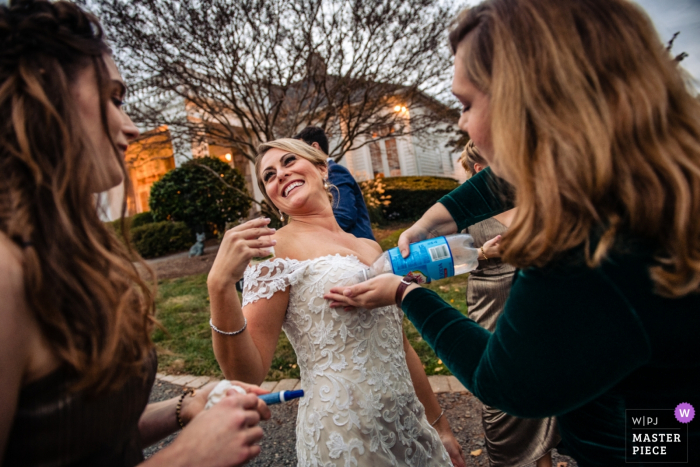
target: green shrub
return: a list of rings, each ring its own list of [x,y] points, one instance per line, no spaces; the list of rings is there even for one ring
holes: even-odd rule
[[[381,207],[386,220],[415,220],[419,218],[442,197],[459,186],[458,182],[452,178],[417,176],[409,177],[393,177],[384,179],[385,189],[385,194],[391,196],[390,205]]]
[[[391,202],[391,196],[385,195],[385,187],[384,178],[381,176],[377,176],[376,178],[361,182],[360,185],[371,223],[376,224],[383,224],[385,220],[383,215],[382,208],[389,206]]]
[[[151,212],[143,212],[145,213],[140,213],[125,219],[125,223],[131,229],[147,224],[155,222]],[[109,224],[120,239],[122,236],[122,224],[121,219],[118,219],[114,221],[107,222],[108,226]]]
[[[185,223],[179,222],[164,221],[162,222],[148,223],[135,228],[131,229],[131,234],[132,244],[142,257],[147,258],[152,258],[162,256],[171,253],[186,250],[195,243],[195,239],[193,233]]]
[[[224,230],[225,224],[246,217],[251,205],[250,197],[245,189],[245,180],[238,170],[232,168],[217,158],[205,157],[190,161],[167,173],[163,178],[152,185],[149,204],[155,221],[180,221],[186,223],[192,231],[206,232],[210,237]]]
[[[148,211],[141,213],[137,214],[129,218],[130,224],[130,228],[132,229],[148,224],[155,222],[152,212]]]

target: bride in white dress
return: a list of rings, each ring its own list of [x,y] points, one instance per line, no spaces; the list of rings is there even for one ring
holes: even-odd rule
[[[260,384],[269,370],[281,330],[285,331],[296,352],[305,396],[300,400],[296,431],[298,466],[434,466],[465,465],[460,448],[430,387],[419,358],[406,339],[402,327],[403,312],[395,306],[348,313],[332,308],[322,296],[334,286],[347,283],[358,270],[373,261],[382,252],[377,243],[343,232],[335,220],[328,194],[326,156],[320,151],[298,140],[282,139],[261,145],[256,164],[259,186],[270,202],[291,221],[277,232],[266,227],[268,220],[260,219],[246,223],[226,233],[208,279],[211,306],[214,352],[226,378]],[[251,256],[265,256],[273,244],[276,254],[274,258],[246,267]],[[244,273],[243,307],[239,302],[234,285]]]

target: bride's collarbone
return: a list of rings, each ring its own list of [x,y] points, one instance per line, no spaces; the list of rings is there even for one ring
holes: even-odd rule
[[[364,264],[372,264],[381,253],[373,248],[369,243],[356,238],[352,245],[348,244],[347,239],[343,238],[331,238],[321,233],[305,233],[302,235],[294,235],[288,236],[278,243],[276,255],[278,257],[304,261],[332,256],[355,257]]]

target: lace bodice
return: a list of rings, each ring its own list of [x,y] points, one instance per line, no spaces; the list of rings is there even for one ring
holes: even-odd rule
[[[331,255],[303,261],[277,258],[247,267],[244,278],[243,306],[264,299],[290,286],[288,307],[282,328],[296,351],[305,397],[300,400],[296,431],[299,466],[426,466],[451,464],[437,433],[426,420],[423,407],[415,394],[405,358],[402,330],[403,312],[395,306],[351,312],[333,309],[322,296],[334,286],[347,284],[363,264],[354,256]]]

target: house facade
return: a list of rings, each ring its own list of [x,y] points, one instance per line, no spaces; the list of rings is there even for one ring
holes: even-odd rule
[[[127,198],[127,216],[148,211],[151,186],[169,171],[192,159],[209,156],[218,158],[240,171],[245,178],[248,190],[257,201],[263,201],[263,196],[258,187],[253,163],[241,153],[214,137],[197,138],[197,141],[172,137],[166,124],[155,128],[140,128],[141,137],[129,146],[126,155],[126,163],[131,181],[130,194]],[[393,136],[393,129],[387,128],[355,143],[355,149],[348,151],[338,163],[346,167],[359,182],[377,177],[422,176],[450,177],[463,181],[464,175],[456,163],[459,153],[449,146],[447,134],[439,132],[422,132],[418,135],[408,134]],[[197,111],[182,98],[170,99],[165,95],[155,96],[145,90],[136,89],[133,105],[158,105],[158,99],[165,102],[161,107],[167,120],[197,118]],[[127,188],[123,184],[100,195],[101,215],[105,221],[119,219]],[[398,105],[386,111],[399,112],[410,125],[411,109]],[[330,148],[338,145],[339,141],[331,139]]]

